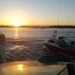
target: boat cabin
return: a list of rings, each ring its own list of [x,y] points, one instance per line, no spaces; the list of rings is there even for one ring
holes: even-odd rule
[[[59,45],[59,47],[66,49],[74,49],[75,51],[75,38],[69,38],[61,36],[57,38],[51,38],[48,42],[52,44]]]

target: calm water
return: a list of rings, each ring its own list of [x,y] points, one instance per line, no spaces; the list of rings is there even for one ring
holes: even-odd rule
[[[0,28],[0,32],[4,33],[8,39],[8,37],[12,38],[25,37],[50,37],[54,31],[55,30],[59,31],[58,32],[58,35],[70,36],[68,35],[73,36],[75,36],[75,29],[67,28],[60,29],[58,28],[43,28],[45,29],[37,28]]]
[[[11,42],[6,42],[1,44],[0,42],[0,62],[16,61],[20,60],[18,61],[25,60],[38,60],[41,56],[45,55],[44,49],[45,50],[44,46],[44,42],[43,44],[44,40],[50,39],[48,38],[51,37],[52,33],[56,30],[58,31],[58,35],[70,36],[74,36],[75,38],[75,30],[73,29],[68,28],[70,29],[62,29],[50,28],[46,28],[42,29],[38,28],[32,29],[34,28],[0,28],[0,32],[4,33],[6,37],[6,38],[10,39],[10,38],[17,38],[17,40],[20,36],[21,38],[20,39],[22,40],[22,38],[25,38],[24,40],[28,40],[27,41],[18,41],[20,42],[16,41],[13,42],[12,39],[11,40]],[[32,40],[34,37],[36,40]],[[26,39],[27,37],[29,39]],[[40,38],[40,40],[37,39]],[[31,40],[29,40],[30,38]]]

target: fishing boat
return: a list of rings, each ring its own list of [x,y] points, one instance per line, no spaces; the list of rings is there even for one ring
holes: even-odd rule
[[[52,50],[56,52],[65,54],[66,55],[75,56],[75,38],[70,37],[58,36],[57,38],[57,31],[54,31],[53,35],[52,36],[49,40],[44,42],[45,47],[50,50]]]

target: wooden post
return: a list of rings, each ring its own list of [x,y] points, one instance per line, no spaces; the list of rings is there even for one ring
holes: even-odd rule
[[[68,74],[71,75],[75,75],[74,65],[72,64],[67,64],[66,67],[67,65]]]

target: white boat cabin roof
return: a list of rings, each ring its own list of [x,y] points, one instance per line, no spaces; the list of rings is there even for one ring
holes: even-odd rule
[[[67,44],[71,44],[71,42],[75,43],[75,38],[65,37],[61,38],[63,39],[53,38],[52,38],[48,41],[51,42],[55,42],[56,43],[62,41],[60,40],[64,40]]]

